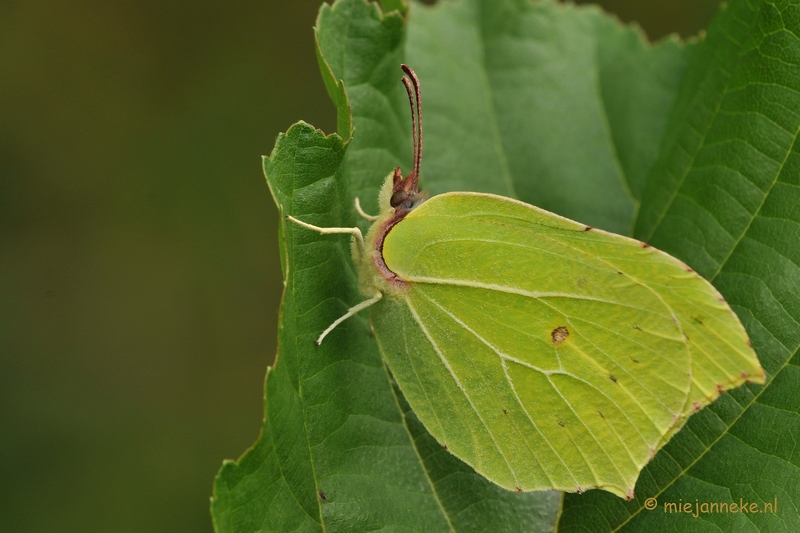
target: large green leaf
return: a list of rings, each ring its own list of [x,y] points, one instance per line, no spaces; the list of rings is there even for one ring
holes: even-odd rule
[[[690,49],[671,39],[652,47],[645,43],[637,27],[624,27],[595,8],[579,8],[546,1],[534,4],[526,0],[462,0],[458,2],[440,2],[435,8],[413,10],[408,32],[406,59],[423,81],[426,151],[423,174],[424,184],[433,194],[455,189],[508,195],[587,224],[628,235],[647,175],[655,161],[663,129]],[[406,125],[402,120],[403,135],[407,140]]]
[[[237,463],[227,463],[216,481],[213,510],[217,531],[371,531],[382,529],[405,531],[470,531],[474,524],[487,519],[513,532],[553,526],[558,494],[514,494],[491,484],[444,451],[425,433],[393,384],[364,323],[355,320],[343,326],[344,332],[318,348],[313,339],[340,307],[342,297],[353,301],[353,274],[346,246],[338,239],[319,240],[290,225],[282,227],[282,257],[287,280],[281,315],[280,356],[267,381],[266,421],[258,443]],[[338,135],[328,137],[302,122],[280,137],[265,167],[272,193],[281,210],[325,226],[340,224],[347,218],[339,208],[349,196],[340,171],[344,147]]]
[[[686,531],[800,531],[800,456],[797,445],[800,434],[800,180],[800,2],[736,0],[720,12],[690,64],[668,127],[665,145],[643,198],[636,235],[688,262],[717,286],[743,321],[768,376],[767,386],[748,386],[732,392],[695,416],[642,473],[634,501],[626,503],[595,492],[580,498],[566,496],[560,531],[655,531],[663,529]],[[696,503],[755,503],[759,513],[708,513],[694,511]],[[691,502],[691,513],[666,513],[664,504]],[[647,498],[656,498],[656,508],[650,512],[642,507]]]
[[[405,60],[420,73],[424,90],[426,155],[423,164],[423,185],[433,192],[456,189],[510,194],[599,227],[628,232],[646,177],[654,163],[661,137],[690,50],[671,40],[654,47],[645,44],[637,30],[623,26],[594,9],[559,5],[549,2],[459,0],[430,8],[415,4],[408,10],[397,0],[384,2],[393,12],[383,15],[377,6],[361,0],[341,0],[320,10],[316,33],[321,73],[337,109],[339,136],[326,136],[302,122],[280,136],[264,167],[273,195],[282,212],[321,226],[345,226],[357,223],[351,201],[358,195],[369,212],[375,212],[377,191],[385,175],[397,164],[410,169],[411,141],[408,107],[398,65]],[[265,421],[259,441],[238,461],[224,464],[215,484],[212,512],[218,531],[537,531],[551,529],[560,496],[556,493],[515,494],[490,484],[437,445],[408,408],[380,358],[365,319],[353,319],[343,324],[318,348],[312,341],[326,326],[359,300],[346,237],[315,235],[284,223],[281,227],[281,252],[286,286],[280,320],[278,359],[266,382]]]

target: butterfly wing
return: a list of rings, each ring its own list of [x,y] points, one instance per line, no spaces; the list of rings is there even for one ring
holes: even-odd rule
[[[641,469],[694,412],[726,390],[747,381],[763,381],[763,373],[740,322],[712,286],[678,260],[634,240],[596,230],[511,199],[478,193],[450,193],[434,197],[417,208],[387,234],[382,253],[388,267],[409,283],[405,290],[389,295],[372,309],[372,320],[381,349],[409,403],[429,430],[448,449],[488,478],[508,489],[581,491],[595,486],[629,498]]]

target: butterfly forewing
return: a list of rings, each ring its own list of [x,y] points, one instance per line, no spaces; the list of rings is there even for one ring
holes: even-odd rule
[[[694,410],[717,397],[721,383],[729,389],[761,371],[739,322],[713,288],[679,261],[633,240],[599,231],[514,200],[476,193],[451,193],[434,197],[414,210],[388,233],[382,250],[387,266],[407,282],[406,288],[387,297],[373,308],[372,319],[381,349],[407,399],[429,431],[447,448],[488,478],[510,489],[532,490],[550,488],[574,491],[598,486],[630,498],[639,471]]]

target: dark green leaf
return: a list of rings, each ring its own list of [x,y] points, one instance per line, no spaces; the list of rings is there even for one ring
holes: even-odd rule
[[[560,531],[800,531],[800,457],[796,444],[800,438],[800,145],[800,5],[796,2],[735,0],[717,16],[690,63],[667,129],[665,145],[644,195],[635,235],[686,261],[713,282],[730,303],[746,327],[768,377],[767,386],[749,386],[733,391],[695,416],[642,473],[634,502],[625,503],[595,492],[581,497],[567,496]],[[695,504],[754,502],[759,513],[726,512],[686,514],[665,513],[665,504],[681,502]],[[646,498],[657,498],[657,509],[648,512],[642,506]]]
[[[502,531],[551,530],[559,497],[556,493],[515,495],[490,483],[441,448],[423,429],[393,384],[363,321],[350,320],[318,348],[313,341],[322,329],[346,308],[341,299],[357,300],[346,240],[338,237],[323,238],[284,223],[282,243],[288,275],[281,316],[280,357],[267,381],[266,422],[259,442],[237,463],[226,463],[217,480],[212,510],[218,531],[370,531],[394,527],[402,531],[472,531],[489,521]],[[345,218],[340,208],[347,190],[340,171],[344,146],[337,135],[327,137],[302,122],[280,137],[265,167],[273,195],[283,212],[323,226],[341,225]]]
[[[212,510],[216,530],[222,532],[259,531],[323,531],[318,490],[311,452],[311,435],[304,431],[307,414],[301,394],[306,389],[299,346],[314,342],[301,336],[298,325],[315,318],[306,309],[316,307],[318,302],[307,300],[293,290],[297,277],[291,262],[295,250],[290,227],[288,235],[281,231],[281,254],[283,270],[287,280],[287,294],[293,295],[282,302],[279,345],[280,351],[275,370],[268,372],[266,383],[265,423],[258,441],[237,463],[229,462],[224,465],[215,483]],[[295,198],[294,189],[306,190],[310,187],[327,187],[327,206],[313,206],[321,210],[334,210],[338,202],[335,183],[344,150],[341,139],[336,136],[326,137],[308,125],[298,124],[278,138],[272,157],[265,160],[265,167],[273,178],[272,192],[279,206],[286,202],[299,213],[308,208],[302,196]],[[347,272],[345,258],[332,259],[343,267],[337,272],[319,265],[304,274],[314,288],[325,288],[324,282],[335,283],[342,274]],[[300,255],[307,255],[309,246],[299,242]],[[330,249],[336,244],[322,242],[315,246]],[[320,363],[320,357],[306,363]],[[310,386],[311,393],[321,392]]]
[[[404,0],[381,0],[381,6],[384,13],[389,13],[392,11],[397,10],[403,15],[407,14],[408,10],[408,3]]]

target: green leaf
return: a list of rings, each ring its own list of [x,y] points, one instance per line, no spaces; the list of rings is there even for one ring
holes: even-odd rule
[[[638,27],[624,27],[595,8],[582,8],[546,1],[533,4],[525,0],[465,0],[439,3],[432,9],[414,4],[408,31],[406,60],[424,83],[425,154],[422,174],[425,187],[433,194],[451,190],[491,192],[516,198],[583,223],[628,235],[643,185],[657,154],[662,132],[690,49],[669,38],[655,47],[645,43]],[[401,121],[403,135],[407,139],[407,125]]]
[[[397,10],[400,14],[405,15],[407,14],[409,6],[405,0],[381,0],[381,6],[384,13],[389,13],[392,11]]]
[[[490,192],[513,197],[594,226],[628,235],[644,182],[655,160],[662,133],[690,49],[669,38],[655,47],[645,43],[637,27],[624,27],[595,8],[578,8],[547,1],[531,5],[527,0],[462,0],[427,7],[415,3],[410,11],[407,36],[402,36],[400,14],[378,17],[376,6],[357,2],[339,2],[320,11],[317,38],[334,78],[343,81],[349,95],[356,134],[346,159],[348,182],[368,212],[377,212],[377,191],[392,167],[410,168],[412,151],[405,90],[399,82],[399,64],[404,61],[412,66],[424,82],[425,153],[422,174],[423,185],[432,195],[451,190]],[[328,84],[333,100],[341,100]]]
[[[258,441],[237,463],[229,462],[224,465],[216,480],[212,502],[212,513],[217,531],[321,531],[321,514],[308,440],[310,436],[303,431],[306,416],[300,396],[301,372],[297,341],[292,337],[299,333],[297,325],[298,303],[302,317],[308,304],[291,297],[283,300],[281,311],[280,352],[275,370],[268,372],[266,383],[265,423]],[[336,204],[336,194],[333,185],[344,151],[344,145],[338,136],[325,137],[307,125],[299,124],[290,129],[288,133],[279,137],[271,158],[265,160],[265,166],[274,177],[273,194],[278,202],[293,200],[294,187],[312,186],[317,179],[335,193],[328,196],[329,209]],[[293,252],[292,241],[281,231],[281,256],[283,270],[290,292],[295,276],[289,261]],[[325,269],[317,268],[315,274],[325,273]],[[296,168],[306,169],[301,173],[294,172]],[[297,443],[298,438],[307,441],[302,444]]]
[[[403,105],[405,94],[403,87],[399,82],[399,66],[403,61],[404,19],[396,10],[384,16],[376,4],[368,4],[363,0],[337,1],[333,6],[323,5],[320,10],[316,30],[319,53],[324,58],[334,79],[342,81],[347,90],[355,133],[345,161],[346,180],[354,197],[360,197],[366,209],[370,210],[375,203],[377,191],[388,172],[401,161],[410,161],[411,146],[409,124],[406,118],[407,107]],[[346,208],[354,214],[351,199]],[[339,115],[346,111],[338,106]],[[355,220],[351,217],[348,224]]]
[[[320,348],[313,341],[342,306],[342,298],[353,300],[354,277],[346,246],[337,238],[318,239],[286,223],[282,227],[282,255],[287,276],[286,291],[281,311],[280,354],[274,370],[267,377],[266,423],[258,443],[239,462],[226,464],[218,476],[212,507],[217,531],[372,531],[384,528],[424,531],[470,531],[474,524],[489,520],[503,531],[526,531],[552,528],[559,496],[554,493],[518,495],[495,486],[449,455],[424,431],[392,382],[363,321],[351,321]],[[341,162],[345,148],[338,135],[328,137],[302,122],[280,137],[271,156],[264,163],[273,196],[283,212],[323,225],[340,225],[346,217],[339,206],[349,204],[346,184],[342,183]]]
[[[625,503],[595,492],[580,498],[567,496],[558,529],[565,531],[654,531],[664,528],[689,531],[800,531],[800,460],[796,445],[800,436],[800,147],[797,140],[800,123],[800,6],[797,2],[736,0],[718,14],[691,61],[667,129],[664,147],[644,195],[636,235],[688,262],[715,284],[743,321],[768,376],[767,386],[748,386],[727,394],[692,419],[643,472],[633,502]],[[756,503],[760,513],[698,513],[700,520],[693,517],[695,503]],[[692,513],[666,514],[664,504],[690,502]],[[646,498],[657,498],[656,511],[642,508]],[[772,512],[764,512],[766,502],[773,504]]]
[[[348,143],[300,123],[281,136],[264,167],[276,202],[284,212],[321,226],[349,226],[356,223],[352,199],[359,196],[368,212],[376,212],[378,187],[394,165],[410,169],[412,149],[406,97],[398,64],[409,61],[424,80],[426,152],[422,173],[424,185],[434,193],[453,189],[501,192],[601,227],[628,232],[645,177],[654,163],[663,128],[690,49],[670,40],[653,47],[644,43],[637,29],[622,26],[594,9],[543,3],[460,0],[430,8],[414,4],[404,17],[402,9],[383,15],[377,5],[360,0],[342,0],[321,8],[315,33],[322,76],[338,112],[337,131]],[[280,319],[279,355],[265,385],[265,423],[258,441],[239,461],[224,464],[215,484],[212,512],[218,532],[263,531],[551,531],[560,495],[551,492],[516,494],[492,485],[440,447],[423,428],[388,375],[364,319],[351,319],[337,328],[320,348],[312,340],[348,307],[360,301],[346,237],[312,235],[282,223],[281,254],[286,284]],[[394,0],[382,4],[392,9],[403,5]]]

